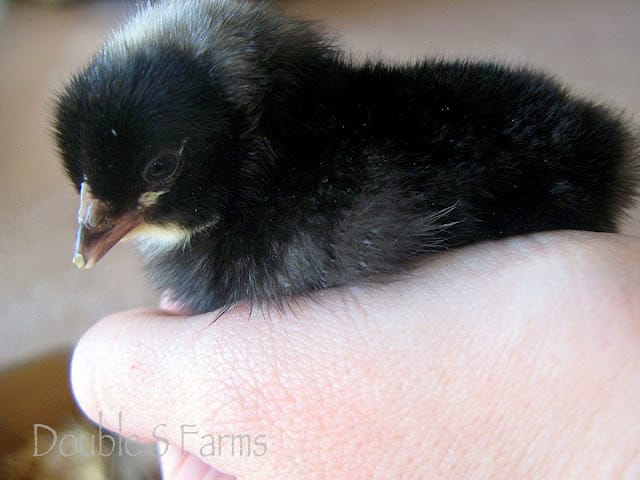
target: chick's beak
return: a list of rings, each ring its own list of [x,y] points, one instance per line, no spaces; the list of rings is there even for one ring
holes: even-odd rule
[[[88,184],[84,181],[81,185],[80,198],[80,205],[78,213],[78,228],[76,236],[73,258],[73,263],[81,269],[89,269],[108,252],[120,239],[143,222],[143,217],[140,211],[128,212],[116,217],[106,203],[94,197]]]

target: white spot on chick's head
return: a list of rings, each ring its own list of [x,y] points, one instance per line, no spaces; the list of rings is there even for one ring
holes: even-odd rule
[[[137,247],[144,256],[152,256],[160,252],[177,248],[185,248],[189,243],[191,236],[191,232],[187,229],[176,224],[160,225],[144,223],[127,235],[125,239],[135,239]]]
[[[167,192],[165,191],[153,191],[149,192],[145,192],[140,196],[138,200],[138,204],[140,208],[146,208],[151,206],[155,204],[160,196]]]
[[[182,247],[188,244],[192,233],[190,230],[175,224],[169,224],[163,225],[147,223],[143,223],[130,232],[124,239],[126,240],[135,239],[139,248],[143,254],[151,254],[177,247]],[[138,200],[138,209],[143,210],[152,206],[157,202],[158,198],[167,191],[152,191],[141,194]]]

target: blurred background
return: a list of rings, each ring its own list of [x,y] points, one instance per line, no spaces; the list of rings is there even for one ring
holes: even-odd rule
[[[35,409],[44,402],[56,412],[55,394],[41,393],[44,388],[64,391],[60,405],[70,405],[66,382],[67,353],[83,332],[101,317],[122,309],[156,304],[158,300],[147,284],[139,260],[131,245],[118,246],[94,269],[82,273],[70,264],[78,199],[61,171],[49,130],[53,94],[65,79],[85,62],[109,30],[135,8],[131,1],[67,1],[61,0],[0,2],[0,373],[0,415],[0,438],[9,438],[8,431],[21,429],[10,406],[29,396]],[[611,104],[637,120],[640,107],[640,1],[636,0],[550,0],[535,1],[489,0],[470,2],[458,0],[280,0],[277,5],[289,13],[318,20],[356,59],[371,56],[392,61],[414,60],[424,56],[497,60],[512,64],[533,66],[554,74],[578,94]],[[640,233],[640,214],[633,214],[622,230],[629,233]],[[51,352],[63,352],[44,359],[35,374],[31,360]]]

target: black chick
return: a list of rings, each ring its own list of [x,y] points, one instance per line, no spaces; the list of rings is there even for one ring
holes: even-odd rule
[[[631,135],[619,117],[601,106],[573,98],[551,78],[525,69],[510,69],[491,63],[428,61],[398,67],[372,62],[356,66],[307,23],[277,14],[264,5],[245,1],[163,1],[144,8],[110,38],[85,69],[73,77],[58,100],[54,128],[67,172],[82,195],[74,263],[88,268],[124,236],[136,236],[155,286],[195,313],[215,310],[243,301],[279,301],[318,289],[357,283],[406,270],[411,260],[435,251],[526,232],[559,229],[614,231],[622,210],[630,205],[638,177]]]

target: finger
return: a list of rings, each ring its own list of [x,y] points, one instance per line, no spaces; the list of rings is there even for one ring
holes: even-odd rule
[[[163,480],[234,480],[235,478],[219,471],[204,462],[200,459],[176,447],[169,447],[166,451],[162,450],[162,455],[160,456],[162,475]]]
[[[484,446],[487,451],[501,447],[526,450],[526,444],[507,434],[523,431],[522,418],[542,419],[554,411],[568,422],[595,408],[578,395],[569,403],[560,403],[561,387],[553,378],[570,378],[574,371],[581,371],[574,386],[576,392],[586,392],[611,374],[608,362],[626,363],[628,370],[611,389],[636,387],[627,375],[637,364],[638,335],[632,314],[607,319],[612,304],[626,304],[629,311],[638,311],[638,247],[631,239],[574,234],[520,239],[433,258],[412,280],[379,287],[320,292],[319,298],[286,315],[275,312],[249,312],[248,307],[235,308],[213,323],[214,314],[185,318],[151,310],[123,313],[101,321],[81,340],[73,359],[73,384],[80,404],[95,419],[101,410],[106,424],[113,427],[118,411],[123,415],[123,430],[184,447],[224,471],[250,478],[299,477],[309,468],[320,468],[329,478],[345,471],[345,460],[354,471],[375,470],[390,459],[363,450],[362,441],[376,452],[390,451],[398,441],[419,441],[429,446],[433,463],[447,446],[463,440],[447,437],[461,431],[470,436],[469,424],[479,436],[490,433],[487,423],[463,415],[483,410],[490,421],[493,410],[506,412],[500,428],[514,427]],[[232,454],[234,434],[245,441],[245,455]],[[617,406],[621,412],[639,400],[636,390]],[[599,346],[598,355],[592,353],[606,325],[609,346]],[[410,461],[413,450],[407,446],[392,461]],[[631,439],[621,434],[613,440],[600,432],[597,436],[621,444]],[[548,300],[560,310],[550,313],[540,299]],[[593,438],[593,433],[575,430],[575,437]],[[477,380],[492,377],[488,387]],[[500,307],[512,308],[503,316]]]
[[[162,295],[160,301],[159,308],[171,314],[179,315],[188,316],[190,313],[182,304],[174,300],[170,291],[165,291]]]

